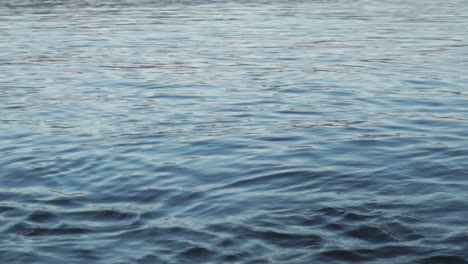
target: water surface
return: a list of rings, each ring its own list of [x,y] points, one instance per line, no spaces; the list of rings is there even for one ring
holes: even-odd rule
[[[389,1],[360,0],[308,1],[181,1],[119,0],[73,1],[3,0],[0,4],[0,224],[0,261],[6,263],[234,263],[468,263],[468,36],[468,4],[465,0]]]

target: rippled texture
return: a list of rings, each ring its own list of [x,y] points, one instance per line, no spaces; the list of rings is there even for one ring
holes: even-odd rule
[[[364,0],[306,1],[146,1],[114,0],[76,1],[3,0],[0,4],[0,257],[2,263],[342,263],[468,263],[468,50],[468,4],[465,0],[389,1]]]

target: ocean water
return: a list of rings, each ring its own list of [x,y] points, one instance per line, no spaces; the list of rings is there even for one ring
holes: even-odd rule
[[[0,9],[0,263],[406,263],[447,264],[468,263],[468,18],[468,3],[464,0],[389,1],[365,0],[255,1],[57,0],[1,0]]]

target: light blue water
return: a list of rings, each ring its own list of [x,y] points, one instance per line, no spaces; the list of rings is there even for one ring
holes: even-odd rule
[[[0,6],[0,263],[347,263],[468,263],[468,5],[467,1],[344,1],[129,1],[66,1],[2,0]]]

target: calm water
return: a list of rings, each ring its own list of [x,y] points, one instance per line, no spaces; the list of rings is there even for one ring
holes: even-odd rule
[[[0,7],[0,263],[345,263],[468,263],[468,5],[465,0],[389,1],[366,0],[302,1],[155,1],[107,0],[77,1],[1,0]]]

